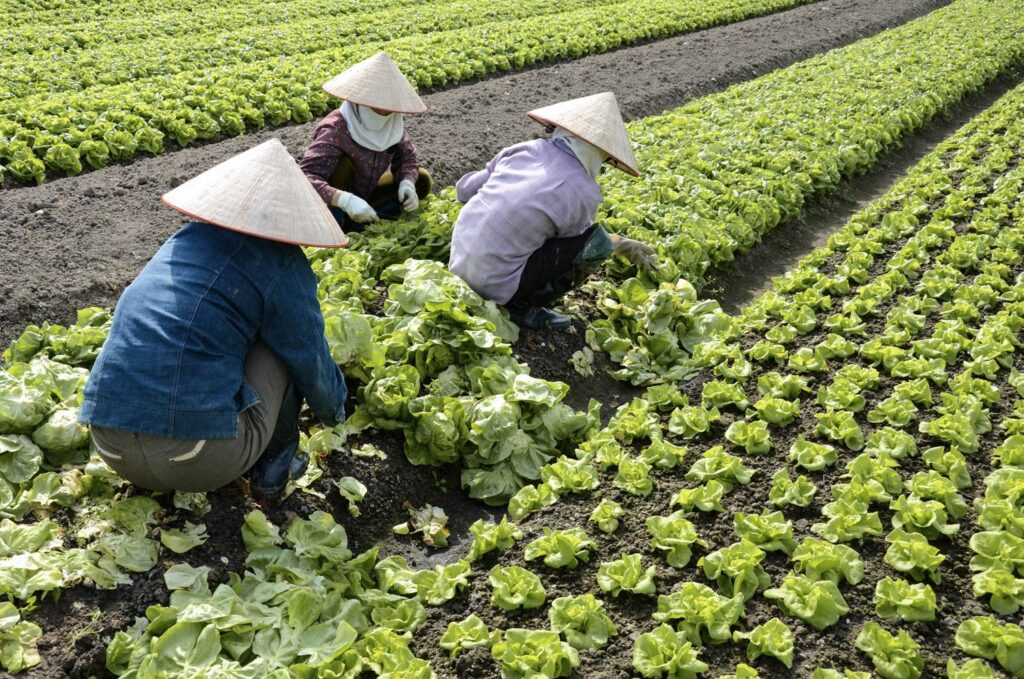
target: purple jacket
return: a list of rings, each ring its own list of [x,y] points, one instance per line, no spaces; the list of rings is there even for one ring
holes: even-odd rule
[[[396,145],[384,151],[379,152],[364,148],[352,139],[339,109],[335,109],[320,122],[315,131],[313,139],[299,165],[319,194],[328,205],[333,205],[338,189],[330,186],[328,182],[342,156],[347,156],[353,160],[353,172],[352,185],[345,190],[366,200],[390,166],[396,183],[406,179],[415,182],[418,176],[418,162],[415,149],[406,132]]]
[[[603,198],[600,188],[563,139],[540,139],[521,143],[505,149],[493,158],[483,170],[466,174],[456,184],[458,201],[465,203],[454,226],[449,269],[464,280],[482,297],[504,305],[515,293],[528,258],[549,239],[578,236],[592,225]]]

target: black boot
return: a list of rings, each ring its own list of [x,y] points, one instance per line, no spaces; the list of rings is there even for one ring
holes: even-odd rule
[[[562,330],[571,326],[571,319],[567,316],[544,307],[509,308],[511,320],[520,327],[532,330]]]

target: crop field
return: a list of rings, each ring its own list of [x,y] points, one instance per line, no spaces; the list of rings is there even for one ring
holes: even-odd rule
[[[657,247],[657,273],[614,261],[562,304],[575,321],[569,333],[523,331],[444,267],[459,203],[443,186],[412,215],[372,225],[344,250],[309,250],[332,355],[350,382],[349,420],[329,429],[304,419],[301,445],[313,462],[281,503],[258,503],[239,485],[208,493],[147,493],[120,479],[100,460],[77,416],[85,381],[110,328],[111,310],[81,296],[76,319],[41,316],[16,334],[0,360],[0,670],[19,677],[357,679],[500,678],[847,679],[1024,678],[1024,22],[1024,0],[952,0],[884,30],[628,123],[642,176],[604,173],[600,224]],[[866,9],[874,0],[782,0],[505,2],[180,2],[0,0],[0,180],[0,196],[52,190],[71,208],[141,153],[172,160],[182,146],[313,119],[333,105],[318,87],[326,77],[384,48],[425,92],[488,76],[525,88],[531,65],[632,54],[623,46],[688,32],[711,45],[727,24]],[[760,265],[750,252],[764,239],[783,237],[801,215],[874,176],[921,131],[938,129],[943,139],[883,186],[736,314],[727,314],[705,287],[717,272]],[[52,239],[31,220],[54,206],[30,198],[31,213],[0,233]],[[943,128],[945,119],[999,89],[965,124]],[[152,188],[119,183],[109,200]],[[39,284],[0,274],[0,288]]]
[[[169,11],[165,3],[38,3],[3,2],[0,9],[10,20],[0,33],[0,179],[8,172],[17,181],[42,183],[48,174],[70,175],[142,154],[159,154],[169,148],[291,122],[304,122],[327,111],[331,104],[319,84],[378,51],[386,50],[417,86],[436,87],[558,59],[575,58],[628,44],[712,26],[793,6],[808,0],[648,0],[625,2],[578,0],[557,3],[515,0],[450,2],[376,3],[360,1],[351,3],[222,2],[176,5]],[[95,5],[107,16],[96,17]]]

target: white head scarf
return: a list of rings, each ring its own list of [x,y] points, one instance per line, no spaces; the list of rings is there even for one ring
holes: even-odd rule
[[[567,142],[577,158],[588,172],[595,180],[598,176],[602,166],[610,156],[596,147],[562,128],[556,127],[551,138],[562,138]]]
[[[399,142],[402,137],[404,130],[403,116],[399,113],[377,114],[369,107],[344,101],[340,109],[352,139],[362,147],[375,151],[383,151]]]

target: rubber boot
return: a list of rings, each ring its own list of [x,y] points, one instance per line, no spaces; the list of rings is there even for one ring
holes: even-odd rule
[[[507,307],[511,318],[518,326],[532,330],[563,330],[571,327],[571,318],[548,308],[563,297],[566,293],[582,284],[612,253],[612,242],[602,226],[595,226],[590,236],[579,253],[575,256],[569,269],[523,299],[510,303]]]
[[[567,316],[544,307],[526,307],[522,308],[510,308],[509,312],[512,321],[522,328],[533,330],[560,330],[567,329],[571,324],[571,319]]]
[[[299,439],[298,418],[301,402],[292,383],[285,392],[275,429],[270,441],[260,457],[248,473],[251,489],[254,496],[266,499],[274,499],[282,493],[290,480],[298,479],[304,474],[309,462],[308,454],[298,452]]]

